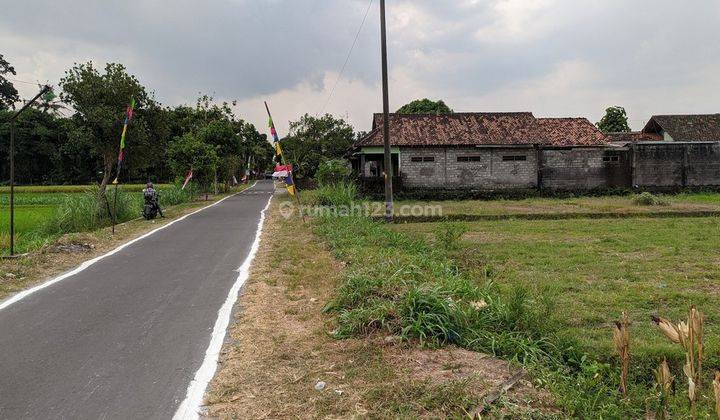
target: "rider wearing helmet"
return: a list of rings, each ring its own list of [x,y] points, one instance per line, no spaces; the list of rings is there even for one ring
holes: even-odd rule
[[[144,197],[146,202],[152,204],[159,213],[161,217],[165,217],[159,204],[158,196],[158,192],[154,188],[153,182],[148,182],[143,190]]]

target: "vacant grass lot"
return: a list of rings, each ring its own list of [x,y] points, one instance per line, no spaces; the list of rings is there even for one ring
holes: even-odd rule
[[[634,322],[632,330],[635,354],[672,354],[680,358],[680,352],[658,333],[649,316],[656,314],[678,319],[686,317],[689,306],[694,303],[707,314],[709,346],[717,351],[720,315],[720,307],[716,304],[720,293],[720,221],[716,218],[636,219],[533,221],[516,220],[467,223],[468,232],[463,236],[452,256],[462,267],[505,291],[521,286],[541,294],[552,296],[560,319],[592,352],[601,355],[612,353],[611,326],[625,309]],[[395,229],[414,235],[425,235],[433,242],[438,223],[396,225]]]
[[[520,200],[477,200],[449,201],[424,201],[404,200],[398,201],[396,205],[436,205],[441,207],[444,215],[502,215],[525,214],[558,213],[562,214],[573,213],[626,213],[649,212],[698,211],[720,211],[720,193],[708,192],[704,193],[690,193],[658,196],[664,205],[642,206],[634,202],[635,195],[598,197],[583,197],[559,199],[553,198],[532,198]]]

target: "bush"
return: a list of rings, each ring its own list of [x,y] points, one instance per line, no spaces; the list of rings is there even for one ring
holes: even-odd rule
[[[185,203],[191,201],[191,193],[189,188],[184,190],[181,188],[181,184],[173,184],[160,190],[160,197],[159,199],[161,206],[171,206],[180,204]]]
[[[644,192],[632,198],[633,204],[640,206],[664,206],[669,205],[668,200],[660,197],[656,196],[649,192]]]
[[[347,183],[351,172],[346,161],[338,159],[325,160],[320,164],[316,173],[316,180],[320,186],[324,186],[333,185],[341,183]]]
[[[459,244],[459,239],[468,231],[468,227],[464,223],[448,222],[444,222],[439,224],[435,234],[436,239],[436,243],[443,247],[446,250],[454,250],[458,248]]]
[[[330,185],[326,185],[317,189],[315,194],[318,204],[325,206],[351,206],[358,198],[358,190],[356,184],[347,182]]]

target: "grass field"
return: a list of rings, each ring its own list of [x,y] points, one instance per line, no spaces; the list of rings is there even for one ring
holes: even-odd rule
[[[319,233],[327,239],[336,256],[347,263],[348,273],[329,309],[337,314],[337,335],[344,337],[389,332],[429,346],[450,344],[516,361],[531,371],[537,383],[552,391],[558,405],[572,418],[642,418],[660,407],[653,371],[666,357],[677,384],[667,403],[673,418],[689,418],[687,383],[681,369],[686,359],[679,345],[670,343],[650,320],[652,314],[678,321],[686,319],[691,305],[696,305],[706,316],[703,382],[697,418],[711,417],[714,401],[709,385],[713,371],[720,368],[720,310],[716,303],[720,293],[718,255],[720,220],[715,217],[630,217],[617,219],[580,216],[571,220],[528,220],[517,218],[469,222],[407,223],[388,225],[363,218],[328,216],[319,219]],[[654,197],[651,205],[643,205],[635,196],[587,198],[444,202],[433,202],[456,214],[597,213],[652,211],[716,211],[720,198],[719,194],[688,194]],[[619,360],[612,341],[614,324],[625,310],[630,315],[630,363],[628,395],[624,397],[618,392],[620,378]],[[338,191],[327,196],[341,203],[345,197]],[[399,201],[397,205],[428,203]]]
[[[600,355],[612,354],[611,325],[625,309],[634,321],[633,332],[635,354],[669,354],[674,360],[681,356],[679,350],[660,335],[650,319],[650,315],[660,315],[674,319],[682,319],[692,303],[706,312],[708,323],[707,330],[712,348],[718,351],[718,329],[714,324],[720,321],[720,308],[716,303],[720,293],[720,260],[716,250],[720,248],[720,219],[711,218],[647,219],[636,218],[614,220],[532,221],[516,220],[466,223],[467,230],[451,257],[482,281],[488,280],[506,293],[517,287],[525,287],[536,293],[552,297],[557,308],[564,308],[558,316],[565,326],[584,343],[589,350]],[[421,235],[434,242],[436,233],[442,224],[400,224],[393,228],[411,235]]]
[[[15,243],[17,252],[24,252],[33,249],[54,238],[56,234],[46,232],[45,226],[55,215],[57,209],[65,200],[82,197],[93,186],[69,185],[67,186],[24,186],[16,187],[15,202]],[[9,187],[0,187],[0,253],[6,253],[9,246]],[[135,206],[139,207],[142,200],[140,192],[145,185],[139,184],[122,185],[122,190],[132,194],[131,199],[137,202]],[[170,185],[157,185],[160,192],[169,189]]]
[[[525,214],[556,213],[562,214],[571,213],[626,213],[649,212],[698,211],[720,211],[720,193],[707,192],[703,193],[687,193],[675,195],[664,195],[658,196],[664,205],[639,205],[634,202],[636,195],[597,197],[582,197],[561,199],[549,198],[533,198],[518,200],[493,200],[431,201],[399,200],[396,205],[429,205],[442,207],[442,215],[502,215]]]

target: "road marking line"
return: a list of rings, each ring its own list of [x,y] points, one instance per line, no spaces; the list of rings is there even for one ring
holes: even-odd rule
[[[81,272],[93,265],[97,262],[105,258],[115,254],[123,249],[179,222],[193,215],[217,205],[234,196],[249,190],[257,185],[257,180],[253,185],[240,193],[231,195],[211,204],[179,218],[123,244],[107,253],[92,259],[84,262],[74,269],[61,275],[29,289],[20,292],[1,302],[0,305],[0,311],[41,290],[53,285],[63,280]]]
[[[261,213],[254,241],[247,257],[237,271],[239,274],[224,303],[218,312],[218,317],[214,326],[210,342],[201,365],[188,387],[186,396],[173,417],[173,420],[193,420],[199,418],[199,411],[202,404],[207,386],[214,376],[217,369],[219,357],[229,324],[233,307],[238,298],[240,290],[249,277],[251,264],[259,248],[266,212],[269,207],[273,197],[271,196]]]

